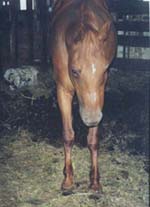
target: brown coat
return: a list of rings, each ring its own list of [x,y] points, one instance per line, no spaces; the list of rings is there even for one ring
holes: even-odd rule
[[[90,150],[92,163],[91,176],[91,188],[95,190],[100,189],[98,168],[97,163],[97,153],[98,141],[97,134],[98,124],[102,118],[102,112],[104,101],[104,90],[107,78],[107,69],[111,62],[115,54],[116,46],[116,35],[111,16],[109,13],[105,0],[56,0],[53,13],[52,26],[52,38],[51,42],[52,50],[52,57],[53,61],[55,78],[57,86],[57,95],[63,123],[63,129],[65,153],[65,166],[64,170],[65,178],[62,187],[67,188],[73,184],[73,171],[71,161],[71,148],[74,138],[74,132],[72,126],[72,98],[75,92],[78,98],[80,114],[83,121],[89,128],[88,141],[88,146]]]

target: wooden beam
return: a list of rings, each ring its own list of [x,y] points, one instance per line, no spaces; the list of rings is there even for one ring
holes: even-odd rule
[[[48,47],[47,43],[48,33],[48,14],[46,0],[38,0],[40,15],[40,19],[41,35],[41,41],[42,49],[41,54],[42,52],[41,56],[41,60],[42,64],[47,64]]]
[[[117,40],[118,38],[118,45],[137,47],[149,48],[150,46],[150,38],[146,36],[131,36],[127,35],[129,36],[118,35]]]
[[[11,53],[11,63],[13,66],[17,66],[18,65],[19,53],[18,35],[18,10],[19,12],[18,7],[18,0],[13,0],[15,1],[12,1],[10,5],[11,7],[11,20],[12,22],[10,30],[10,35],[11,49],[10,47]]]
[[[111,12],[115,12],[119,15],[139,15],[137,14],[141,15],[145,14],[149,15],[149,2],[138,1],[124,0],[125,1],[122,0],[118,1],[112,3],[112,7],[110,9]]]
[[[29,47],[29,52],[28,50],[29,57],[28,57],[30,65],[33,61],[33,56],[34,58],[33,49],[33,44],[34,46],[33,41],[34,41],[33,36],[33,13],[32,6],[32,2],[31,0],[27,0],[27,17],[28,29],[28,33],[29,37],[28,35],[29,39],[28,37]]]
[[[112,67],[119,68],[120,70],[124,70],[139,71],[149,71],[150,67],[150,60],[138,59],[130,59],[116,58],[113,62],[111,66]]]
[[[121,21],[123,22],[119,22],[115,23],[116,29],[119,31],[128,31],[143,32],[149,32],[149,22],[147,21]]]

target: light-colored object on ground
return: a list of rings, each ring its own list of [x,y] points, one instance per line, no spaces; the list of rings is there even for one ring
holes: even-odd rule
[[[10,84],[10,88],[11,90],[15,90],[16,88],[19,89],[23,87],[35,86],[38,83],[37,76],[39,72],[35,67],[31,66],[23,66],[19,68],[11,68],[5,71],[4,76],[5,80],[9,82]]]

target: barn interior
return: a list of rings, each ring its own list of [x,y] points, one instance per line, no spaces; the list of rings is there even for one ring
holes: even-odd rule
[[[150,53],[149,40],[150,36],[149,27],[149,12],[150,2],[139,0],[107,0],[108,6],[113,18],[117,33],[118,46],[116,56],[109,69],[109,76],[105,94],[104,117],[99,128],[100,140],[99,165],[104,193],[103,195],[97,195],[87,189],[88,183],[88,174],[90,166],[90,158],[88,150],[86,137],[87,133],[87,128],[81,121],[78,111],[78,103],[75,96],[73,103],[74,125],[76,133],[76,139],[72,154],[73,158],[73,166],[76,172],[75,177],[75,190],[63,194],[60,189],[60,185],[62,180],[63,158],[62,124],[56,96],[56,88],[53,76],[53,69],[50,52],[50,38],[51,30],[50,26],[53,4],[53,0],[0,0],[0,207],[31,207],[38,206],[43,207],[74,206],[133,207],[149,207],[149,182],[148,178],[149,168],[149,103]]]

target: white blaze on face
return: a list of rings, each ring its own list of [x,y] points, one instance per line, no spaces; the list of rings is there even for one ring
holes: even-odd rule
[[[92,74],[94,75],[96,71],[96,67],[94,63],[92,63]]]
[[[92,102],[96,102],[97,97],[95,92],[89,94],[90,96],[90,98]]]

